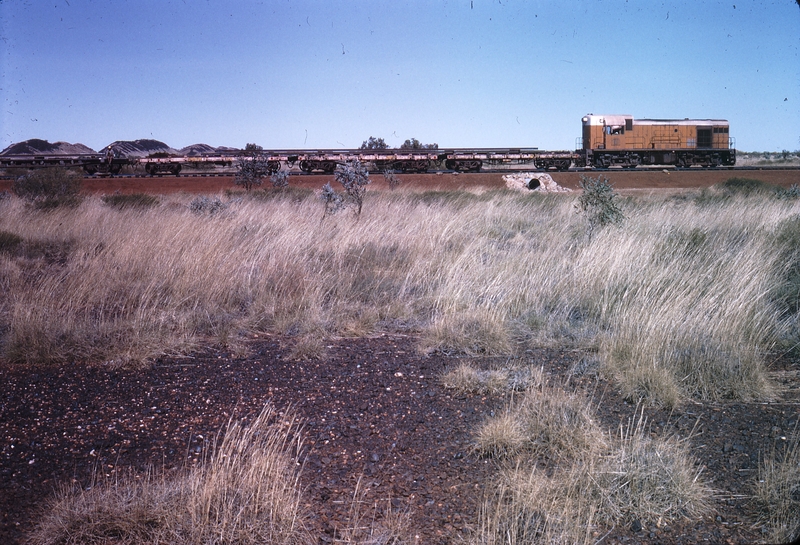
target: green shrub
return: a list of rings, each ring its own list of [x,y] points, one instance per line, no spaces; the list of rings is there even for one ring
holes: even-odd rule
[[[735,177],[729,179],[722,184],[722,189],[729,193],[747,196],[755,194],[767,194],[775,192],[775,187],[760,180],[745,178]]]
[[[617,195],[607,178],[599,175],[597,179],[582,175],[579,183],[582,193],[576,206],[579,211],[589,221],[588,234],[590,238],[596,228],[614,224],[619,224],[623,222],[625,217],[616,201]]]
[[[227,208],[227,204],[223,203],[219,198],[212,199],[205,196],[194,199],[190,204],[190,210],[197,214],[203,214],[214,215],[223,211]]]
[[[366,186],[370,183],[369,172],[365,165],[359,160],[351,160],[337,166],[334,176],[337,182],[341,184],[345,192],[347,201],[356,208],[356,215],[360,215],[362,210],[364,198],[367,190]]]
[[[793,184],[788,188],[779,188],[777,191],[777,198],[787,200],[792,200],[800,198],[800,188],[797,184]]]
[[[134,194],[121,194],[107,195],[102,197],[102,201],[106,204],[116,209],[136,208],[141,209],[153,207],[159,203],[158,199],[154,196],[140,193]]]
[[[272,185],[275,189],[281,189],[286,188],[289,184],[289,173],[285,171],[277,171],[270,176],[270,181]]]
[[[76,171],[60,167],[52,167],[33,171],[17,178],[12,187],[12,191],[18,196],[33,203],[36,208],[43,209],[50,209],[62,206],[75,206],[81,202],[80,195],[82,174]]]

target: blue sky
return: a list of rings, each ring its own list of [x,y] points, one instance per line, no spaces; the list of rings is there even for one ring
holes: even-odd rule
[[[113,141],[155,137],[177,148],[196,143],[239,147],[253,141],[268,149],[357,147],[369,136],[382,137],[393,147],[412,137],[444,147],[538,147],[542,149],[574,149],[584,114],[631,114],[638,118],[728,118],[737,148],[744,151],[800,150],[800,8],[795,0],[755,1],[708,1],[572,0],[524,2],[512,0],[351,1],[271,0],[0,0],[0,148],[31,138],[82,143],[98,150]]]

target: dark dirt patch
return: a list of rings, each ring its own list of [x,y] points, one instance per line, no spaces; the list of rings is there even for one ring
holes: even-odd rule
[[[93,473],[112,476],[119,471],[144,471],[149,467],[168,470],[196,463],[229,418],[256,415],[268,400],[279,407],[294,406],[305,423],[306,445],[303,480],[319,543],[328,543],[343,525],[358,477],[367,491],[365,500],[408,510],[420,544],[456,543],[475,529],[478,503],[495,464],[471,454],[471,433],[481,421],[502,407],[508,399],[497,396],[453,395],[441,387],[439,376],[460,360],[441,356],[419,356],[412,337],[387,335],[374,338],[330,340],[324,360],[297,362],[288,358],[292,340],[268,337],[252,341],[250,357],[238,357],[214,347],[188,357],[158,360],[149,370],[123,371],[76,364],[54,368],[35,368],[0,364],[5,383],[0,401],[0,543],[20,543],[41,508],[60,482],[91,486]],[[787,396],[781,403],[688,404],[673,414],[647,411],[654,433],[691,434],[695,453],[717,493],[713,501],[718,511],[700,523],[643,529],[635,533],[629,528],[615,528],[603,543],[752,543],[760,537],[752,525],[748,496],[759,455],[797,422],[799,398]],[[613,430],[632,416],[635,408],[621,399],[613,387],[592,377],[572,378],[570,385],[592,396],[603,424]],[[561,384],[582,353],[542,349],[527,356]],[[792,392],[798,392],[798,365],[775,366]],[[475,358],[473,364],[487,368],[498,361]]]

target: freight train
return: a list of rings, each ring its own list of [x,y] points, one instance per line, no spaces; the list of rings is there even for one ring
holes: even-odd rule
[[[330,174],[342,162],[357,159],[367,164],[371,170],[417,173],[439,170],[463,172],[477,172],[484,168],[499,169],[538,169],[563,171],[572,168],[606,169],[611,167],[632,168],[640,166],[713,167],[734,165],[736,160],[735,142],[729,135],[728,120],[714,119],[636,119],[630,115],[602,115],[588,114],[582,118],[583,131],[574,151],[547,151],[536,148],[424,149],[260,150],[256,154],[268,175],[283,169],[295,169],[307,174]],[[119,174],[125,165],[142,165],[148,174],[178,174],[184,166],[216,165],[226,167],[234,166],[240,158],[253,155],[239,150],[187,156],[160,153],[141,158],[118,156],[110,148],[105,154],[0,156],[0,168],[18,167],[29,168],[58,165],[80,167],[88,174]]]

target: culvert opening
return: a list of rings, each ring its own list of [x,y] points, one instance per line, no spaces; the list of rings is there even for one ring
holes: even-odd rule
[[[540,181],[536,178],[532,178],[534,179],[529,180],[527,184],[528,189],[534,190],[540,187]]]

